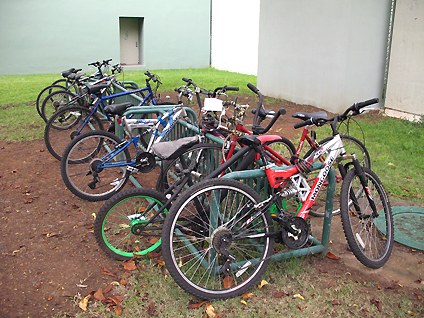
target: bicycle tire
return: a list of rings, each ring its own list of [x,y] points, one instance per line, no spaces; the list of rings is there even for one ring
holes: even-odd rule
[[[268,266],[273,252],[274,238],[269,234],[273,232],[272,220],[268,210],[250,223],[246,223],[256,210],[252,209],[253,205],[261,201],[261,197],[251,188],[237,180],[220,178],[205,180],[195,185],[180,195],[171,208],[165,221],[162,233],[162,253],[167,269],[178,285],[191,294],[202,299],[223,299],[235,297],[245,292],[258,281]],[[227,263],[228,272],[223,266],[227,257],[223,257],[221,246],[228,243],[227,252],[236,258],[231,264]],[[248,224],[246,228],[239,233],[234,233],[243,224]]]
[[[274,151],[280,156],[286,160],[286,162],[281,161],[281,160],[271,153],[265,148],[265,155],[266,155],[269,162],[270,163],[274,163],[279,166],[284,165],[288,165],[286,164],[290,162],[291,157],[295,154],[296,150],[296,149],[292,142],[286,138],[284,137],[280,137],[281,139],[269,141],[265,142],[264,145],[270,148]]]
[[[61,90],[66,90],[66,88],[65,86],[57,85],[52,85],[45,87],[38,95],[36,101],[36,109],[38,114],[44,119],[41,114],[41,107],[40,102],[44,101],[44,99],[54,91]]]
[[[345,135],[340,135],[343,142],[344,147],[347,153],[355,153],[359,161],[363,167],[371,168],[371,162],[369,153],[365,146],[362,142],[355,138],[351,136]],[[315,204],[312,207],[310,211],[310,215],[317,217],[325,217],[325,208],[327,195],[326,191],[321,190],[317,197]],[[337,215],[340,214],[340,201],[337,195],[340,191],[340,186],[336,186],[341,182],[339,181],[336,185],[335,196],[333,199],[333,215]],[[317,143],[321,146],[330,141],[334,137],[328,137]],[[309,157],[316,148],[311,148],[304,157],[305,158]],[[340,174],[335,171],[337,174],[337,179],[342,180]],[[351,168],[351,161],[346,167],[347,170]]]
[[[61,175],[64,182],[68,189],[74,194],[82,199],[90,201],[101,201],[106,200],[119,191],[124,187],[131,173],[124,167],[115,167],[105,168],[95,172],[99,177],[96,181],[93,172],[96,163],[102,162],[101,158],[105,156],[119,144],[123,141],[114,134],[104,131],[91,131],[80,135],[72,140],[64,151],[61,161]],[[123,161],[118,158],[113,159],[129,163],[131,162],[131,157],[128,148],[122,152],[123,156]]]
[[[50,94],[43,100],[41,108],[41,116],[46,123],[50,117],[58,110],[62,107],[66,106],[70,106],[69,102],[73,100],[77,95],[67,90],[57,91]],[[77,100],[75,105],[83,106],[86,104],[82,101]]]
[[[63,107],[51,116],[47,122],[44,132],[44,141],[48,150],[53,157],[60,161],[64,151],[71,140],[82,133],[93,130],[104,130],[102,120],[95,114],[92,116],[84,127],[79,127],[82,122],[91,114],[91,110],[87,108],[79,106],[66,106],[68,107]],[[77,132],[81,129],[81,132]]]
[[[394,231],[393,218],[389,199],[381,182],[375,173],[368,168],[364,168],[364,172],[368,183],[368,188],[377,208],[378,213],[377,217],[373,216],[372,211],[361,183],[355,169],[351,169],[345,177],[342,185],[341,196],[341,216],[344,232],[350,248],[354,255],[363,265],[374,269],[382,267],[388,260],[391,254],[394,242]],[[353,204],[349,204],[351,192],[355,195],[362,217]],[[380,232],[375,223],[376,218],[381,218],[380,223],[384,225],[384,229]]]
[[[99,247],[109,256],[115,259],[123,261],[139,256],[160,251],[162,226],[167,213],[166,208],[163,214],[161,214],[146,227],[143,226],[157,210],[165,204],[167,200],[161,193],[152,189],[140,188],[133,188],[122,191],[113,196],[105,202],[97,214],[94,224],[94,234]],[[152,205],[152,209],[145,213],[145,210]]]
[[[67,83],[67,79],[63,78],[61,79],[59,79],[53,82],[51,85],[60,85],[64,86],[61,84],[64,84],[66,90]]]
[[[191,173],[191,177],[194,183],[196,183],[202,180],[219,166],[222,160],[222,146],[214,143],[201,143],[193,146],[183,153],[185,159]],[[182,169],[181,162],[179,158],[172,160],[164,161],[162,169],[157,181],[156,190],[160,192],[165,192],[170,187],[184,176]],[[191,158],[197,158],[194,162]]]

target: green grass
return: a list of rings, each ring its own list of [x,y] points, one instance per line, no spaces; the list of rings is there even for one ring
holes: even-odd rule
[[[200,304],[201,300],[195,298],[182,290],[172,279],[164,268],[159,269],[154,261],[145,259],[140,262],[142,269],[134,271],[131,277],[127,278],[128,285],[115,287],[111,294],[124,296],[122,304],[124,317],[149,317],[148,309],[153,303],[156,317],[208,317],[205,310],[206,304],[210,302],[218,317],[346,317],[347,312],[349,317],[399,317],[408,316],[408,310],[419,315],[424,312],[422,301],[417,299],[417,295],[405,290],[388,290],[379,288],[377,282],[362,280],[353,280],[348,272],[341,274],[335,274],[330,268],[328,272],[319,272],[312,270],[309,264],[315,257],[299,258],[271,263],[262,279],[269,283],[260,289],[256,285],[247,292],[252,293],[251,298],[238,297],[222,301],[209,301],[194,309],[189,308],[189,304]],[[109,308],[103,305],[98,301],[93,301],[89,303],[87,312],[75,315],[77,317],[112,317]],[[378,300],[381,304],[381,313],[371,302],[372,298]],[[76,305],[87,295],[75,295],[74,300]],[[55,317],[68,317],[63,314]]]

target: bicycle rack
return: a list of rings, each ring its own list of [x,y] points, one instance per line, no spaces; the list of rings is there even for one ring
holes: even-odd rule
[[[335,188],[335,174],[333,169],[330,169],[328,176],[329,183],[327,187],[327,196],[325,208],[325,212],[322,235],[321,241],[314,237],[310,236],[309,240],[312,244],[311,246],[302,248],[297,250],[283,251],[273,255],[272,260],[280,260],[295,257],[299,257],[322,252],[325,254],[327,253],[330,235],[333,205],[333,201]],[[254,170],[248,170],[229,173],[223,176],[223,178],[236,179],[244,179],[261,178],[266,177],[265,171],[261,169],[256,169]],[[313,170],[322,169],[322,163],[315,163],[313,166]],[[278,167],[275,169],[283,170],[291,167],[289,166],[282,167]]]

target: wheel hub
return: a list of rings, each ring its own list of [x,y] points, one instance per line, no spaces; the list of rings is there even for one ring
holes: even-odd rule
[[[233,241],[231,231],[225,228],[217,228],[213,233],[211,239],[212,245],[215,250],[222,254],[224,250],[228,250],[230,247]]]

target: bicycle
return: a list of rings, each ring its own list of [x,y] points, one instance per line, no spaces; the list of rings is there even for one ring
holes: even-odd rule
[[[96,97],[90,107],[82,107],[78,105],[73,105],[78,103],[78,97],[74,97],[67,105],[62,107],[51,116],[46,125],[44,133],[44,139],[47,149],[54,158],[60,160],[64,150],[71,140],[85,131],[96,130],[103,130],[104,126],[101,119],[98,114],[104,116],[110,125],[107,128],[108,131],[114,131],[113,115],[117,115],[122,116],[126,109],[135,105],[129,102],[116,105],[114,109],[119,112],[106,114],[104,113],[105,101],[111,100],[118,97],[136,93],[143,97],[136,106],[141,106],[151,102],[154,105],[172,105],[175,103],[156,101],[153,90],[150,84],[150,80],[160,86],[161,83],[157,75],[151,73],[146,70],[146,87],[134,89],[119,93],[106,96],[102,96],[104,91],[108,88],[109,84],[87,85],[88,89],[87,94],[92,94]],[[147,92],[146,96],[143,92]]]
[[[122,116],[118,122],[123,126],[129,138],[122,140],[114,134],[104,131],[89,131],[74,138],[65,149],[61,161],[61,173],[64,183],[73,194],[85,200],[94,201],[106,200],[124,187],[131,173],[141,172],[146,173],[150,172],[156,166],[156,160],[151,150],[153,145],[162,141],[172,130],[180,117],[187,119],[188,117],[183,104],[179,104],[155,119],[138,119]],[[125,111],[125,105],[118,104],[105,107],[105,112],[120,113],[119,108]],[[130,145],[134,145],[134,156],[130,155]],[[144,135],[152,134],[148,141],[144,140]],[[141,143],[145,148],[144,150],[140,145]]]
[[[52,85],[48,86],[41,91],[37,97],[36,104],[36,108],[38,113],[46,123],[51,113],[46,109],[51,109],[56,110],[75,96],[79,96],[83,95],[85,91],[84,86],[85,83],[90,82],[94,83],[99,82],[107,76],[101,69],[109,66],[109,62],[113,59],[109,59],[102,62],[96,62],[90,63],[87,65],[96,67],[97,71],[87,77],[84,73],[77,73],[82,70],[72,68],[60,74],[65,78],[55,81]],[[119,64],[112,67],[112,74],[121,72],[122,68]],[[80,98],[79,103],[82,106],[87,106],[88,101]],[[43,96],[47,93],[46,97]]]
[[[201,139],[195,136],[183,138],[173,141],[160,142],[153,145],[152,150],[159,159],[172,161],[178,158],[181,166],[181,176],[163,193],[156,190],[142,188],[128,189],[114,195],[105,202],[97,214],[94,226],[94,232],[97,243],[106,254],[118,260],[126,260],[160,250],[162,226],[169,209],[180,193],[188,186],[192,186],[196,181],[201,180],[213,172],[217,177],[243,157],[243,161],[253,162],[257,153],[247,146],[244,147],[225,162],[221,164],[222,156],[219,151],[221,148],[218,144],[198,143]],[[272,126],[276,120],[272,120],[264,130],[266,133]],[[187,151],[189,148],[192,155],[189,159],[184,155]],[[259,107],[262,107],[262,100],[260,100]],[[278,117],[279,113],[273,116]]]
[[[169,210],[162,229],[162,253],[167,269],[178,285],[186,291],[202,299],[221,299],[232,298],[245,292],[257,282],[265,271],[271,259],[275,241],[281,242],[291,249],[303,248],[310,238],[308,225],[305,220],[334,162],[337,162],[344,178],[342,186],[341,211],[343,226],[348,243],[356,258],[367,267],[378,268],[384,265],[390,256],[393,245],[393,220],[389,201],[383,186],[375,173],[367,168],[363,168],[354,155],[345,153],[342,140],[337,130],[337,123],[345,120],[349,111],[358,114],[361,108],[376,103],[378,98],[353,105],[342,114],[331,118],[305,116],[304,121],[295,126],[299,128],[311,124],[322,126],[329,121],[334,137],[311,154],[307,159],[297,158],[294,165],[286,167],[279,167],[274,164],[265,164],[264,169],[272,191],[269,197],[264,200],[249,187],[237,180],[221,178],[213,179],[219,174],[215,171],[201,182],[194,185],[180,195]],[[268,160],[264,154],[262,136],[242,136],[242,141],[261,156],[262,161]],[[314,169],[319,169],[318,177],[311,188],[305,176]],[[379,231],[373,223],[374,218],[384,219],[385,230]],[[355,167],[347,172],[340,161],[349,158]],[[323,153],[327,153],[324,163],[317,164]],[[296,214],[290,213],[292,208]],[[274,224],[278,227],[275,231]]]
[[[183,81],[187,82],[187,86],[193,85],[199,107],[204,115],[201,120],[199,132],[205,135],[217,137],[223,139],[222,146],[215,144],[211,144],[210,148],[221,148],[222,155],[221,164],[225,162],[232,157],[236,150],[238,137],[243,135],[252,133],[243,126],[243,119],[246,115],[248,105],[239,105],[233,101],[217,101],[216,96],[226,96],[226,90],[238,91],[238,88],[225,86],[216,88],[212,93],[199,87],[190,79],[183,78]],[[265,148],[269,160],[279,165],[284,164],[285,158],[290,158],[295,151],[295,147],[287,138],[274,135],[268,135]],[[168,160],[163,163],[160,175],[157,182],[156,190],[162,192],[167,189],[182,176],[180,157],[173,160]],[[265,111],[261,100],[258,108],[253,110],[253,113],[258,114],[253,121],[261,123],[266,118],[271,118],[270,128],[281,115],[285,114],[285,110],[280,110],[276,113],[272,111]],[[198,156],[199,149],[195,147],[192,149],[188,149],[183,155],[186,161],[190,162],[192,157]],[[245,160],[243,164],[237,165],[236,170],[244,170],[253,162]],[[226,115],[226,108],[230,107],[234,107],[234,111],[231,116],[224,119]],[[184,94],[191,100],[193,91],[185,89]],[[201,103],[199,92],[208,96],[204,101],[204,107]],[[193,177],[197,175],[197,171],[191,169]],[[247,85],[252,90],[256,89],[253,86]],[[251,130],[256,131],[257,126]],[[262,131],[257,133],[264,133],[263,128]],[[225,122],[228,126],[223,125]],[[208,103],[211,102],[212,106]]]

